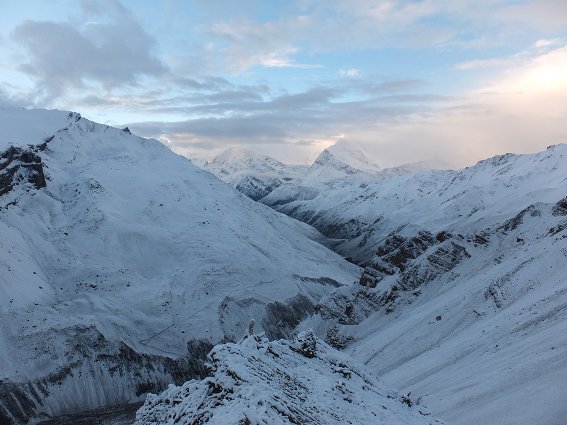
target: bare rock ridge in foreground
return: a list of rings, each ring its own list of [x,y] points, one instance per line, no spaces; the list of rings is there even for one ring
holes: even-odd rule
[[[402,396],[388,389],[361,364],[332,348],[308,331],[300,334],[292,341],[282,340],[272,342],[260,335],[251,335],[236,343],[217,345],[209,355],[211,372],[204,380],[192,380],[179,387],[171,386],[159,396],[149,395],[145,403],[137,413],[136,425],[172,425],[209,424],[213,425],[268,424],[274,425],[307,424],[334,425],[353,424],[397,425],[402,424],[442,424],[430,416],[426,409],[407,396]]]

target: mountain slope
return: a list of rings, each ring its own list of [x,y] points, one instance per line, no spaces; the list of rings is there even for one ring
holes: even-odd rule
[[[261,201],[281,212],[312,225],[328,237],[337,239],[335,249],[345,256],[351,257],[362,265],[371,259],[377,246],[392,232],[411,236],[423,228],[435,234],[442,230],[457,231],[463,233],[479,230],[509,218],[532,203],[539,201],[553,203],[565,195],[564,184],[567,173],[565,162],[567,155],[567,145],[556,145],[543,152],[529,155],[503,155],[482,161],[474,166],[456,171],[427,171],[416,174],[396,175],[380,175],[362,180],[344,180],[319,188],[317,195],[306,199],[294,199],[281,188],[274,191]]]
[[[277,187],[286,182],[299,178],[303,173],[306,167],[302,166],[293,166],[284,164],[268,156],[258,154],[242,148],[229,148],[224,152],[213,160],[205,163],[203,168],[211,172],[220,179],[229,184],[242,193],[254,200],[259,200],[268,194]]]
[[[440,422],[430,418],[421,406],[414,406],[411,400],[385,388],[366,368],[307,333],[302,333],[292,343],[284,340],[271,342],[257,335],[248,336],[236,344],[218,345],[209,355],[212,370],[209,377],[201,381],[190,381],[179,387],[172,386],[159,396],[150,395],[137,414],[136,425],[209,423],[214,424],[322,424],[436,424]]]
[[[303,324],[302,328],[313,327],[331,343],[362,361],[390,385],[423,397],[434,414],[448,421],[463,424],[481,424],[491,422],[502,424],[538,424],[561,423],[567,412],[563,401],[566,395],[563,383],[567,377],[567,291],[565,285],[565,266],[567,259],[567,197],[555,204],[537,203],[498,225],[473,234],[439,233],[435,235],[423,230],[410,238],[393,235],[378,247],[377,254],[366,269],[359,284],[337,290],[324,298],[316,308],[317,313]]]
[[[567,145],[557,145],[537,154],[497,156],[460,171],[429,172],[355,185],[347,181],[335,184],[311,199],[293,200],[273,207],[314,225],[329,237],[341,238],[336,247],[343,252],[352,252],[366,267],[357,285],[337,289],[323,298],[311,316],[298,329],[315,328],[318,335],[362,361],[390,385],[423,397],[434,414],[447,421],[462,424],[537,424],[560,423],[567,412],[562,401],[567,397],[562,383],[567,379],[567,331],[565,275],[567,260]]]
[[[242,148],[231,148],[227,150],[213,160],[204,164],[203,168],[254,200],[260,200],[281,186],[293,188],[307,186],[314,190],[335,181],[352,177],[361,178],[377,171],[378,167],[369,160],[365,158],[363,153],[344,145],[336,144],[327,149],[323,150],[311,166],[293,165],[284,164],[268,156],[258,154]]]
[[[563,401],[566,396],[563,383],[567,378],[567,330],[565,278],[567,259],[567,205],[565,184],[567,180],[567,145],[556,145],[536,154],[524,155],[507,154],[487,159],[463,170],[413,172],[411,168],[384,170],[372,176],[343,178],[324,185],[290,183],[278,187],[260,201],[275,209],[312,225],[328,237],[336,251],[366,266],[358,284],[337,289],[321,300],[312,316],[300,325],[299,329],[315,328],[318,335],[362,361],[390,385],[423,397],[436,416],[460,424],[538,424],[561,423],[567,413]]]
[[[380,171],[381,167],[366,156],[363,151],[349,142],[341,140],[332,145],[326,149],[335,159],[357,170],[358,170],[370,173],[375,173]]]
[[[91,122],[77,115],[59,112],[0,110],[0,123],[11,121],[10,133],[0,137],[6,149],[0,162],[0,181],[5,189],[0,198],[0,365],[0,418],[5,422],[25,422],[30,416],[57,414],[136,400],[146,391],[203,374],[202,360],[213,342],[239,337],[251,317],[272,338],[284,337],[309,312],[320,297],[335,287],[355,280],[359,270],[312,240],[320,237],[315,230],[249,200],[155,141],[138,138],[129,132]],[[38,128],[51,121],[52,138]]]

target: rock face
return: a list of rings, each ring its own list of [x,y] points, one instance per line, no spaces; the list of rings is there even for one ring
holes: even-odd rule
[[[137,413],[135,425],[198,424],[322,424],[440,424],[423,408],[408,397],[389,390],[362,365],[330,347],[309,332],[303,332],[292,342],[283,340],[271,342],[259,335],[248,336],[236,344],[224,344],[215,347],[209,355],[211,372],[206,379],[190,381],[179,387],[172,386],[160,395],[148,395],[145,404]]]
[[[43,169],[41,157],[37,155],[37,151],[43,150],[47,147],[47,143],[43,143],[37,147],[23,148],[17,148],[12,146],[0,154],[0,196],[7,194],[19,183],[27,183],[37,190],[46,186],[46,182]]]

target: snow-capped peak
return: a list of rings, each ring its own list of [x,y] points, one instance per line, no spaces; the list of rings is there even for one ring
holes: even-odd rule
[[[272,176],[286,173],[288,167],[279,161],[271,157],[257,153],[242,147],[231,147],[216,157],[211,161],[205,162],[204,168],[211,172],[224,181],[228,183],[236,182],[234,180],[239,180],[241,175],[249,175],[268,174]]]
[[[373,173],[379,171],[381,167],[369,158],[363,151],[363,150],[351,142],[343,140],[341,140],[324,150],[333,155],[333,157],[337,160],[348,165],[353,168],[361,171]]]

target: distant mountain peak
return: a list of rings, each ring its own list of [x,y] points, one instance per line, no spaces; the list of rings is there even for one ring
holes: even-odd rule
[[[376,172],[382,168],[372,160],[368,156],[363,150],[355,144],[351,142],[343,140],[340,140],[326,149],[329,152],[338,160],[356,169],[367,172]]]

